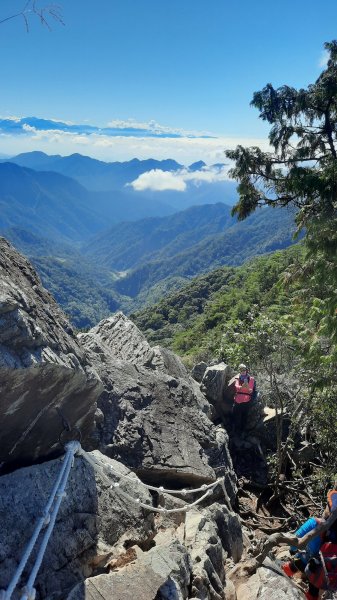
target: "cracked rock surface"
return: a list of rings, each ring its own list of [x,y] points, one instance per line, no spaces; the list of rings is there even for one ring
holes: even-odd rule
[[[236,591],[238,600],[304,600],[305,597],[302,591],[297,588],[292,580],[282,574],[281,572],[271,560],[266,559],[264,566],[259,568],[256,573],[245,583],[240,585]]]
[[[138,600],[163,599],[170,599],[182,600],[188,597],[188,589],[190,573],[188,551],[176,538],[164,545],[155,547],[146,552],[139,552],[136,560],[118,571],[96,577],[91,578],[80,584],[71,592],[66,600],[98,600],[106,600],[114,598],[121,600],[129,600],[133,598]]]
[[[221,467],[217,475],[226,475],[226,486],[231,497],[235,497],[236,481],[228,451],[226,430],[215,427],[209,418],[210,406],[197,384],[187,373],[177,357],[153,362],[153,351],[135,325],[120,313],[104,321],[87,333],[79,336],[80,342],[85,349],[87,359],[99,375],[105,389],[97,403],[104,417],[97,429],[97,444],[103,452],[127,465],[148,481],[174,482],[180,485],[194,485],[215,480],[216,476],[213,467]],[[124,344],[120,343],[121,327],[124,332]],[[138,347],[137,353],[132,353],[133,347]]]
[[[0,439],[0,468],[5,469],[24,464],[30,464],[35,460],[47,457],[57,450],[58,435],[62,429],[62,422],[55,408],[60,408],[72,426],[80,426],[84,443],[88,434],[92,428],[96,402],[101,389],[97,376],[86,362],[84,354],[67,319],[50,294],[45,290],[30,263],[11,246],[4,238],[0,238]]]
[[[115,598],[119,600],[130,600],[135,597],[139,600],[183,600],[189,598],[204,600],[230,600],[230,595],[225,590],[229,590],[230,582],[226,582],[224,559],[229,555],[239,561],[242,551],[242,542],[241,527],[236,515],[217,503],[209,509],[194,509],[186,514],[186,520],[176,527],[167,523],[164,529],[162,521],[156,524],[159,530],[153,541],[155,545],[145,553],[137,546],[130,562],[109,573],[90,578],[75,587],[66,600],[80,600],[84,598],[90,600]]]
[[[36,583],[38,598],[49,600],[63,600],[67,591],[86,577],[90,576],[101,562],[105,562],[115,547],[144,542],[153,536],[154,519],[151,513],[144,514],[143,509],[123,495],[123,491],[132,497],[138,497],[144,502],[151,504],[151,498],[147,490],[137,480],[121,479],[120,488],[111,488],[105,479],[98,473],[81,457],[76,457],[66,489],[67,493],[61,504],[56,524],[48,545],[46,552]],[[41,515],[62,463],[61,458],[41,464],[21,469],[0,478],[0,503],[1,525],[0,558],[0,589],[6,588],[22,555],[24,549],[30,538],[37,520]],[[122,465],[94,451],[94,455],[126,476],[130,471]],[[23,585],[32,565],[31,559],[24,572]]]

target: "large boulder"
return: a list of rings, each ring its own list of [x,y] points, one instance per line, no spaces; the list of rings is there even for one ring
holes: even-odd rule
[[[137,559],[131,562],[121,569],[89,579],[81,584],[77,585],[67,598],[67,600],[99,600],[129,600],[133,599],[142,600],[168,600],[173,599],[180,600],[187,599],[190,580],[190,571],[188,551],[177,539],[169,539],[165,545],[156,546],[147,552],[143,552],[137,549]]]
[[[105,418],[97,430],[102,451],[123,462],[148,481],[171,482],[182,486],[213,481],[216,477],[213,467],[222,467],[218,474],[226,473],[230,497],[235,496],[235,478],[228,450],[226,433],[223,428],[220,433],[208,418],[210,407],[196,382],[189,377],[173,377],[161,364],[158,368],[149,359],[151,348],[144,351],[144,341],[138,336],[135,325],[128,327],[126,317],[106,319],[86,334],[80,334],[80,342],[87,352],[87,359],[99,374],[105,388],[98,404]],[[123,321],[125,330],[134,333],[136,339],[141,339],[141,348],[133,355],[131,349],[137,346],[136,340],[127,342],[125,347],[115,342],[114,325],[120,330]]]
[[[112,570],[110,573],[90,578],[75,587],[66,600],[98,599],[107,600],[114,598],[121,600],[129,600],[133,598],[140,600],[186,600],[191,597],[202,600],[228,600],[231,596],[227,593],[231,583],[226,580],[224,562],[228,555],[239,560],[242,550],[242,536],[241,527],[237,516],[227,510],[226,507],[216,504],[209,508],[199,510],[195,508],[186,513],[186,520],[177,527],[169,526],[166,522],[164,527],[162,522],[158,524],[159,531],[153,539],[153,547],[145,552],[137,546],[133,547],[111,563]]]
[[[98,325],[91,329],[90,334],[97,337],[109,347],[110,353],[114,353],[115,357],[123,361],[139,366],[145,366],[154,370],[159,370],[176,377],[181,377],[188,378],[188,373],[182,362],[174,353],[167,349],[160,346],[151,347],[143,334],[132,321],[121,312],[120,311],[108,318],[101,321]]]
[[[304,593],[296,587],[293,581],[284,575],[274,562],[266,558],[264,565],[258,569],[256,573],[245,582],[239,585],[236,590],[237,596],[237,600],[304,600]]]
[[[228,397],[228,386],[232,373],[230,366],[222,362],[217,364],[207,367],[203,375],[201,383],[201,387],[210,403],[214,406],[215,412],[215,417],[223,419],[232,412],[233,398]]]
[[[201,383],[203,377],[208,366],[206,362],[202,361],[193,366],[191,373],[192,377],[198,382]]]
[[[98,472],[81,456],[75,458],[66,489],[66,496],[62,501],[56,523],[45,554],[36,582],[37,600],[63,600],[71,589],[79,582],[96,573],[101,564],[105,564],[121,546],[126,548],[135,544],[140,546],[149,542],[154,535],[154,523],[153,514],[141,508],[132,498],[139,498],[143,502],[152,505],[152,500],[150,494],[134,475],[129,480],[130,472],[122,465],[106,457],[96,451],[88,455],[104,463],[106,468],[112,468],[120,473],[119,487],[111,487],[105,476]],[[62,463],[60,459],[18,470],[0,478],[0,503],[1,525],[0,558],[0,589],[5,589],[8,585],[34,529],[35,524],[42,514]],[[26,583],[32,564],[30,559],[19,587]]]
[[[1,391],[0,412],[0,468],[9,469],[20,464],[30,464],[38,459],[44,458],[58,451],[58,436],[62,429],[62,421],[56,409],[60,409],[72,427],[80,428],[84,444],[92,428],[97,399],[101,391],[101,386],[96,374],[91,369],[68,321],[50,294],[45,290],[30,263],[13,248],[4,238],[0,238],[0,387]]]

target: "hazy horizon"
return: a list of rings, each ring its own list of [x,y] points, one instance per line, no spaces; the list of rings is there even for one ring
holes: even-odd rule
[[[28,34],[22,19],[17,18],[1,23],[0,50],[5,58],[0,65],[2,92],[0,100],[0,154],[11,155],[34,150],[65,155],[77,152],[106,161],[154,158],[159,159],[172,158],[185,165],[201,159],[210,164],[223,161],[225,149],[234,147],[238,144],[267,148],[267,126],[250,105],[253,93],[269,82],[276,86],[287,84],[303,88],[316,79],[327,61],[323,43],[336,37],[337,4],[322,0],[318,12],[315,0],[283,0],[282,5],[262,0],[255,4],[245,0],[236,3],[213,0],[206,5],[202,0],[171,0],[169,4],[150,0],[139,3],[129,0],[119,3],[101,0],[99,9],[79,0],[66,1],[60,3],[64,24],[52,21],[50,31],[30,15]],[[0,20],[21,10],[25,4],[19,0],[3,0],[0,15]],[[23,128],[9,127],[23,119]]]

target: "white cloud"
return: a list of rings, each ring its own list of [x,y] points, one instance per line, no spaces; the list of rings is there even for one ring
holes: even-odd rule
[[[329,54],[327,50],[323,50],[325,51],[322,51],[319,61],[319,67],[324,68],[328,67],[327,66],[328,61],[329,57]]]
[[[183,178],[172,172],[163,171],[159,169],[156,169],[149,171],[142,174],[130,184],[135,191],[142,191],[148,189],[155,191],[175,190],[176,191],[185,191],[187,186]]]
[[[217,137],[208,132],[203,132],[192,130],[190,131],[182,129],[165,126],[159,124],[154,120],[140,122],[133,119],[122,120],[116,119],[108,122],[107,127],[115,129],[127,129],[144,130],[150,133],[158,135],[175,135],[185,137],[200,137],[204,136],[211,137]]]
[[[38,132],[38,130],[34,127],[28,124],[24,124],[23,123],[22,128],[25,132],[30,133],[37,134]]]
[[[7,116],[9,115],[3,116],[5,115],[0,115],[0,119],[17,122],[20,122],[21,118],[22,117],[12,116]]]
[[[142,191],[146,190],[157,191],[173,190],[178,191],[185,191],[187,186],[187,181],[197,186],[203,183],[213,183],[228,180],[227,167],[218,168],[212,167],[206,167],[197,171],[189,171],[185,168],[175,172],[169,172],[156,169],[143,173],[135,180],[130,185],[137,191]]]
[[[31,125],[23,124],[24,132],[19,135],[8,130],[0,132],[0,152],[9,155],[36,150],[40,150],[50,154],[58,154],[67,155],[78,152],[105,161],[126,161],[136,157],[142,160],[150,158],[154,158],[159,160],[172,158],[184,165],[200,160],[208,164],[220,163],[225,162],[225,149],[233,149],[239,144],[246,146],[258,146],[264,150],[268,150],[268,140],[261,138],[230,138],[222,137],[214,138],[192,137],[156,137],[136,135],[123,136],[122,125],[120,135],[112,136],[97,132],[89,134],[55,129],[41,130]],[[205,181],[214,175],[202,171],[199,176],[199,180]],[[176,180],[174,185],[181,186]],[[13,120],[20,120],[14,116]],[[188,178],[182,179],[188,182]]]
[[[40,130],[35,127],[28,124],[22,124],[22,129],[28,134],[27,138],[33,141],[44,142],[51,145],[55,144],[68,145],[80,146],[87,145],[89,146],[93,143],[90,135],[69,132],[56,129],[44,130]],[[21,142],[21,139],[17,140]],[[74,153],[77,150],[73,150]]]

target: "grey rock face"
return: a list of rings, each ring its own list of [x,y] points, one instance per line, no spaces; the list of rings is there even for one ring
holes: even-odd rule
[[[1,441],[0,454],[0,467],[9,467],[13,464],[29,464],[39,458],[44,458],[57,450],[58,435],[62,429],[62,423],[55,409],[60,407],[72,426],[80,427],[84,442],[92,426],[96,402],[101,390],[100,382],[87,363],[70,325],[52,297],[42,286],[38,277],[29,262],[17,252],[4,238],[0,238],[0,434]]]
[[[109,352],[113,354],[115,358],[139,366],[144,366],[154,370],[162,371],[174,377],[179,377],[188,378],[188,373],[182,362],[174,353],[167,349],[159,346],[151,347],[142,333],[132,321],[121,312],[118,312],[110,317],[101,321],[98,325],[91,329],[90,333],[93,338],[97,337],[100,343],[104,343],[105,348],[109,348]],[[79,339],[85,339],[85,336],[80,335]]]
[[[114,323],[120,332],[121,322],[126,324],[127,318],[118,316],[102,322],[87,334],[80,334],[80,342],[87,352],[87,359],[99,374],[104,386],[104,391],[99,401],[99,407],[104,415],[104,423],[98,430],[102,451],[136,470],[138,474],[149,481],[173,481],[182,485],[208,482],[215,479],[214,466],[224,465],[224,471],[230,474],[228,481],[231,497],[234,493],[235,479],[226,443],[226,433],[221,437],[207,415],[209,404],[201,393],[198,384],[190,378],[174,377],[160,369],[154,369],[152,358],[149,364],[150,346],[145,351],[143,342],[138,353],[133,354],[125,348],[115,344]],[[134,349],[139,338],[136,330],[134,341],[130,339],[137,328],[132,324],[130,328],[122,326],[131,333],[126,346]]]
[[[187,513],[185,527],[185,544],[190,553],[192,565],[191,590],[194,598],[217,600],[224,598],[225,577],[224,560],[229,555],[236,563],[242,556],[243,546],[241,526],[237,517],[234,513],[230,513],[227,508],[216,503],[209,508],[202,511],[195,511]]]
[[[216,412],[216,416],[223,418],[232,412],[232,398],[227,398],[226,394],[228,385],[232,372],[230,367],[224,363],[220,363],[206,368],[201,383],[201,387],[210,403],[214,406]]]
[[[195,364],[191,372],[191,374],[194,379],[200,383],[201,382],[207,368],[207,363],[206,363],[202,361],[202,362]]]
[[[264,566],[258,569],[256,573],[245,583],[240,585],[237,590],[237,600],[304,600],[304,594],[294,585],[293,581],[281,573],[271,561],[267,559]]]
[[[81,456],[76,457],[71,471],[64,498],[36,582],[37,600],[77,600],[88,599],[151,600],[188,599],[192,588],[196,599],[215,600],[228,597],[223,593],[226,583],[224,561],[227,555],[238,561],[242,551],[242,533],[238,518],[224,506],[217,503],[205,509],[193,509],[177,521],[166,516],[154,518],[153,514],[138,505],[136,499],[151,506],[152,499],[145,486],[120,463],[94,451],[88,456],[103,462],[107,470],[112,468],[115,474],[111,480],[119,482],[119,487],[110,487],[110,478],[95,469]],[[21,469],[0,478],[0,511],[2,522],[0,549],[0,589],[6,589],[33,531],[35,523],[42,513],[61,466],[61,459]],[[32,568],[34,553],[25,570],[18,588],[23,587]],[[180,501],[172,498],[173,505],[178,506]],[[108,573],[109,562],[114,570]]]
[[[148,600],[152,599],[163,600],[182,600],[188,597],[188,589],[190,572],[189,565],[189,557],[185,547],[175,539],[166,544],[153,548],[145,553],[137,551],[137,560],[131,563],[121,570],[89,579],[75,588],[66,599],[69,600],[98,600],[109,600],[113,598],[117,600]]]
[[[110,317],[101,321],[99,324],[90,330],[91,337],[97,339],[105,348],[109,348],[110,353],[117,359],[137,365],[142,365],[146,364],[150,366],[155,353],[144,336],[131,320],[126,317],[123,313],[119,312]],[[80,334],[78,339],[82,340],[87,336]]]
[[[156,368],[174,377],[178,378],[182,378],[189,379],[187,370],[178,356],[171,351],[167,349],[160,346],[153,346],[154,357],[152,361],[152,365]]]
[[[186,521],[174,528],[161,523],[157,534],[153,539],[154,547],[145,553],[138,547],[133,547],[134,553],[125,566],[122,561],[116,561],[114,568],[118,570],[105,575],[91,578],[75,587],[66,600],[82,600],[82,598],[108,600],[112,597],[121,600],[130,600],[134,598],[141,600],[183,600],[191,597],[203,600],[223,600],[229,598],[227,591],[230,587],[225,580],[224,561],[227,555],[234,556],[241,542],[240,553],[242,551],[242,537],[240,524],[236,516],[224,507],[217,504],[210,508],[201,510],[194,509],[186,514]],[[236,541],[236,536],[240,541]]]
[[[67,494],[62,502],[56,524],[37,578],[36,587],[39,599],[50,600],[63,600],[68,592],[79,582],[93,573],[95,566],[111,552],[117,543],[126,546],[147,541],[154,535],[154,525],[153,516],[126,497],[123,492],[133,497],[138,497],[144,502],[152,504],[151,498],[146,488],[135,480],[121,479],[119,488],[110,488],[109,483],[86,462],[83,457],[76,457],[66,489]],[[36,521],[41,515],[55,481],[61,465],[61,460],[55,460],[18,470],[0,478],[0,511],[1,517],[0,568],[0,589],[6,588],[29,540]],[[129,471],[123,465],[111,460],[96,451],[92,454],[124,475],[128,475]],[[22,581],[23,586],[33,564],[30,559]]]

